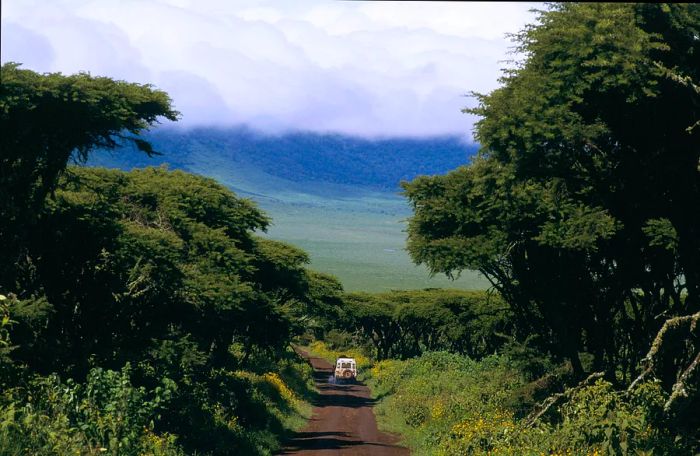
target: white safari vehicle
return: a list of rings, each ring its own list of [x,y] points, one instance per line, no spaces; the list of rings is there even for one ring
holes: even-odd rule
[[[342,356],[336,359],[334,375],[336,382],[355,382],[357,375],[357,371],[356,362],[354,358],[350,358]]]

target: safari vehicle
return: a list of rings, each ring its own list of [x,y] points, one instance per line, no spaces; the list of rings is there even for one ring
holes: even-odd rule
[[[342,356],[336,359],[334,375],[336,382],[355,382],[357,375],[357,367],[355,359]]]

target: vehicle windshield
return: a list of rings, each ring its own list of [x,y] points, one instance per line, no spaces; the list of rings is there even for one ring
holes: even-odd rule
[[[341,368],[353,368],[352,363],[348,362],[342,362],[344,363],[339,363]]]

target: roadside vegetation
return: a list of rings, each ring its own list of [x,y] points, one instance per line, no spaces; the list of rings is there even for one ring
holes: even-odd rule
[[[659,4],[560,4],[541,14],[537,23],[514,37],[526,59],[502,78],[502,87],[487,95],[477,95],[478,106],[469,112],[479,115],[475,136],[483,148],[472,163],[443,176],[421,177],[403,186],[415,212],[409,223],[408,248],[413,258],[436,272],[454,274],[464,269],[476,269],[482,272],[510,306],[518,328],[537,337],[537,348],[569,362],[576,377],[582,378],[592,370],[604,372],[608,380],[633,382],[656,334],[669,317],[695,314],[700,308],[700,178],[698,174],[700,131],[697,103],[700,96],[698,68],[700,9],[697,5]],[[667,365],[657,371],[670,391],[678,366]],[[697,352],[676,353],[684,368],[690,365]],[[583,365],[582,351],[593,357],[590,369]]]
[[[603,372],[593,372],[583,379],[577,377],[569,361],[538,349],[532,335],[518,334],[511,312],[503,309],[504,300],[487,293],[446,290],[424,290],[373,294],[346,294],[343,310],[336,321],[341,323],[307,345],[308,352],[332,362],[341,355],[355,357],[358,362],[360,380],[368,384],[377,403],[375,413],[382,429],[402,436],[403,442],[419,455],[501,454],[505,455],[578,454],[661,454],[676,455],[693,454],[698,451],[697,429],[692,422],[694,411],[688,410],[687,420],[678,426],[668,414],[668,407],[677,391],[665,389],[659,378],[642,377],[632,385],[606,378]],[[592,355],[581,352],[585,368],[590,371],[593,365]],[[427,336],[416,341],[415,334]]]
[[[431,352],[410,360],[387,360],[377,363],[369,372],[368,383],[377,397],[383,398],[375,411],[387,430],[401,434],[417,455],[535,455],[656,454],[675,455],[692,454],[694,443],[684,435],[675,435],[666,428],[662,419],[664,402],[669,398],[658,383],[648,382],[637,385],[629,391],[618,391],[611,383],[601,379],[577,390],[569,395],[566,402],[546,416],[534,420],[528,415],[532,409],[532,390],[538,387],[506,355],[492,355],[479,361],[464,356],[442,352]]]

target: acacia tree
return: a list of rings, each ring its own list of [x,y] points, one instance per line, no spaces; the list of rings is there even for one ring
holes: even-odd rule
[[[358,338],[373,343],[378,359],[393,358],[405,359],[419,355],[425,351],[445,350],[466,354],[476,359],[492,354],[502,347],[506,339],[515,332],[508,309],[499,297],[488,293],[458,290],[425,289],[427,290],[395,291],[383,293],[345,293],[344,305],[335,322],[337,329],[345,330],[352,329]]]
[[[104,77],[94,77],[84,73],[66,76],[59,73],[41,74],[23,69],[17,63],[5,63],[0,70],[0,192],[0,241],[6,261],[0,262],[0,288],[14,289],[18,263],[27,262],[25,256],[26,237],[34,229],[38,214],[43,206],[47,195],[55,190],[58,180],[71,159],[85,161],[92,150],[99,148],[111,149],[124,142],[131,142],[147,154],[155,153],[150,144],[138,135],[162,118],[176,120],[179,114],[172,108],[170,99],[166,93],[146,85],[117,81]]]
[[[344,298],[345,321],[370,340],[376,351],[376,357],[380,360],[386,359],[392,356],[396,344],[402,336],[400,327],[394,316],[396,304],[386,299],[382,296],[355,292],[357,293],[347,293]]]
[[[700,7],[693,5],[639,4],[556,4],[539,13],[537,23],[514,36],[525,59],[501,79],[502,87],[487,95],[476,95],[480,105],[469,111],[482,117],[476,125],[475,139],[483,146],[477,159],[445,176],[419,178],[403,186],[415,212],[409,223],[408,249],[416,262],[427,264],[432,271],[451,274],[464,269],[479,269],[503,295],[519,318],[519,325],[544,336],[549,351],[570,359],[576,375],[584,375],[578,352],[586,350],[594,354],[594,369],[606,369],[611,376],[619,365],[627,375],[632,374],[651,339],[662,323],[658,316],[689,313],[700,309],[700,125],[698,121],[700,105]]]

